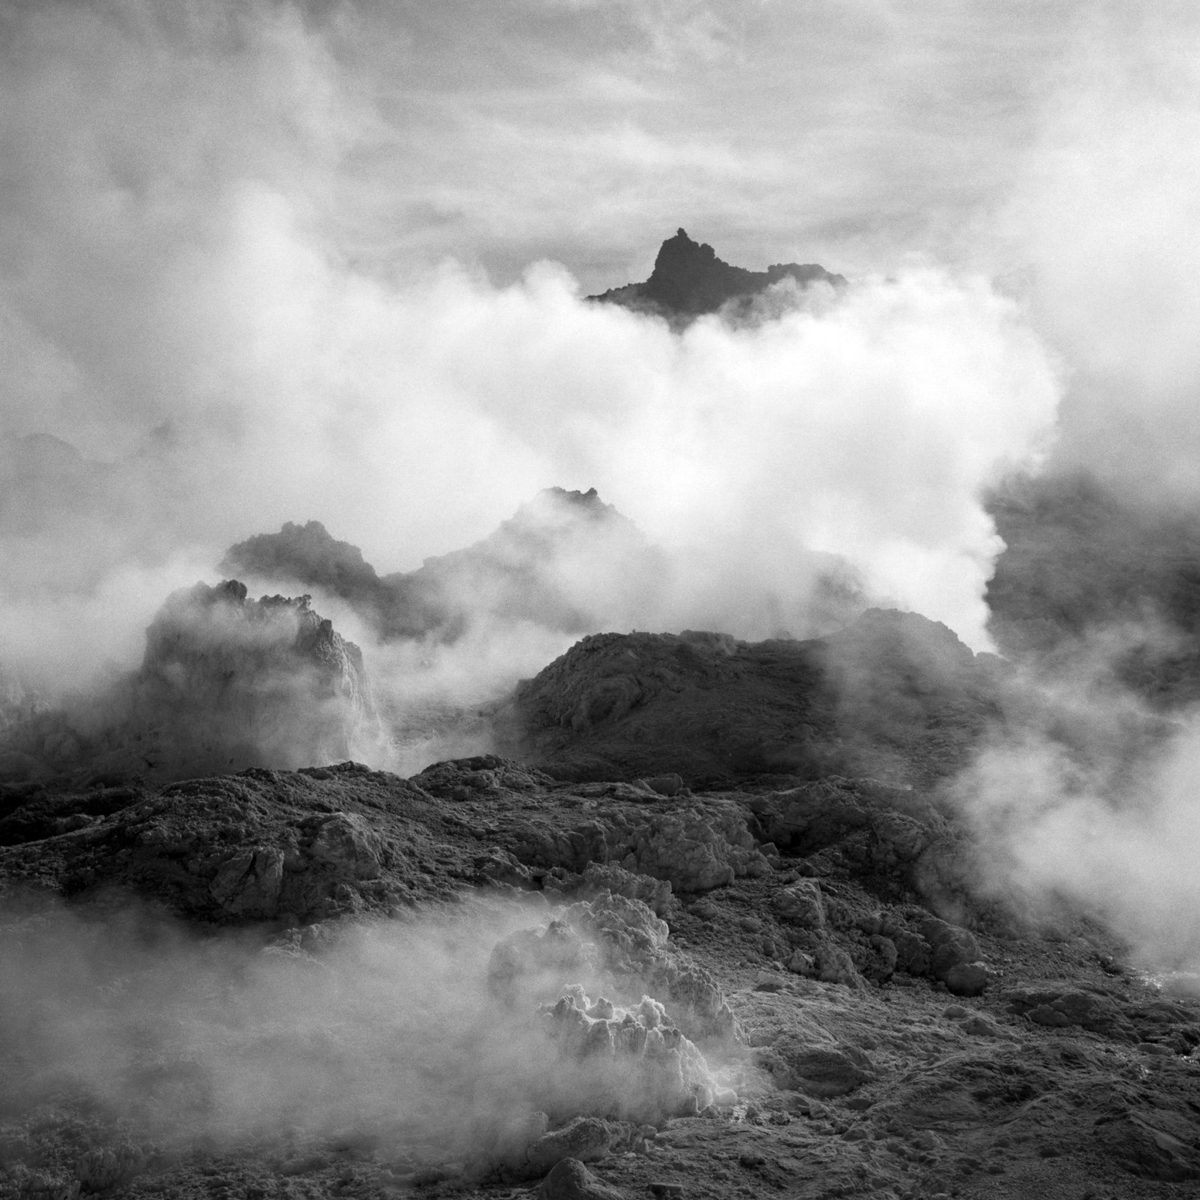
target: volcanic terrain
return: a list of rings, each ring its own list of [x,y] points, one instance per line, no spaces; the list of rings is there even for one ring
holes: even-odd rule
[[[0,1198],[211,1197],[298,1200],[388,1196],[571,1199],[873,1196],[881,1200],[1190,1198],[1200,1186],[1200,1002],[1137,944],[1105,905],[1008,886],[996,844],[964,798],[989,749],[1035,742],[1103,791],[1114,812],[1141,803],[1135,783],[1184,730],[1197,685],[1194,594],[1200,555],[1186,519],[1151,515],[1088,480],[1011,481],[988,501],[1007,544],[987,596],[999,655],[974,652],[943,624],[873,603],[829,562],[819,623],[804,636],[745,640],[721,630],[633,630],[625,614],[671,578],[670,560],[595,492],[544,491],[485,541],[386,576],[314,519],[231,546],[213,580],[170,595],[147,631],[142,664],[88,694],[42,699],[8,678],[0,715]],[[663,244],[650,281],[601,296],[688,320],[778,287],[843,286],[820,267],[732,268],[681,232]],[[419,679],[452,650],[531,634],[560,648],[523,680],[498,674],[468,701],[428,703]],[[386,770],[420,721],[443,725],[470,751],[405,776]],[[1104,554],[1079,549],[1083,526],[1111,532]],[[1115,642],[1121,651],[1098,673],[1095,646]],[[1063,702],[1065,676],[1091,706]]]

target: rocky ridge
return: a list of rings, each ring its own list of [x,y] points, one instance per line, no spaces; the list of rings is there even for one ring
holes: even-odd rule
[[[219,569],[272,586],[291,585],[325,591],[347,601],[384,641],[406,638],[454,642],[475,625],[527,621],[569,634],[582,634],[619,615],[635,598],[643,604],[665,573],[662,559],[632,522],[601,500],[594,489],[583,492],[554,488],[543,490],[488,537],[469,547],[427,560],[415,571],[379,576],[354,545],[333,539],[319,522],[286,523],[278,534],[257,535],[230,548]]]
[[[614,304],[684,320],[743,303],[777,285],[788,283],[802,289],[817,284],[839,287],[845,286],[847,280],[816,264],[773,264],[761,273],[732,265],[717,257],[712,245],[694,242],[681,227],[675,235],[661,243],[650,278],[641,283],[633,283],[587,298],[594,301]]]

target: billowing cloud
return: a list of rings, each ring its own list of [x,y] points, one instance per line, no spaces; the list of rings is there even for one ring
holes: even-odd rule
[[[1198,263],[1194,248],[1199,20],[1190,4],[1052,2],[771,4],[391,3],[153,5],[146,0],[54,1],[0,9],[0,545],[6,642],[24,670],[77,681],[107,658],[127,665],[161,596],[211,569],[234,540],[315,517],[389,572],[480,538],[541,487],[596,488],[674,557],[673,585],[626,620],[647,627],[714,626],[752,637],[801,627],[769,599],[804,597],[817,550],[847,556],[871,596],[944,620],[977,647],[986,644],[982,590],[1000,546],[978,496],[1006,468],[1038,461],[1087,466],[1140,492],[1195,503]],[[843,294],[774,295],[756,322],[702,319],[680,334],[647,317],[584,303],[580,294],[646,276],[656,243],[680,224],[745,266],[814,259],[855,279]],[[1048,766],[1040,793],[1070,802],[1045,834],[1053,845],[1099,827],[1141,844]],[[1164,816],[1145,820],[1149,846],[1179,833],[1170,765],[1156,782]],[[521,670],[554,649],[541,630],[521,634]],[[472,644],[492,680],[516,669]],[[462,682],[472,659],[461,657],[444,678]]]
[[[359,545],[381,570],[397,570],[480,537],[542,486],[593,487],[689,564],[668,606],[633,616],[646,626],[718,625],[755,637],[780,630],[764,625],[752,595],[802,595],[810,580],[807,550],[847,554],[876,596],[935,615],[982,644],[982,586],[997,543],[976,497],[1002,464],[1025,459],[1053,420],[1056,381],[1018,309],[982,281],[923,269],[859,282],[840,298],[779,298],[774,319],[733,327],[712,318],[678,335],[651,319],[586,303],[565,268],[541,262],[506,286],[449,260],[433,267],[402,259],[396,272],[349,257],[339,205],[369,195],[377,180],[354,157],[387,136],[381,79],[372,93],[361,24],[383,19],[370,7],[330,18],[279,5],[167,17],[131,2],[88,9],[55,4],[10,12],[5,75],[3,277],[0,292],[6,359],[4,433],[56,435],[99,463],[9,490],[9,609],[41,604],[40,632],[61,600],[45,590],[74,582],[95,600],[96,620],[67,609],[73,629],[114,629],[92,641],[98,652],[126,652],[150,602],[119,604],[141,572],[189,571],[243,536],[314,516]],[[676,146],[681,161],[703,162],[708,133]],[[416,21],[415,45],[434,33]]]
[[[1168,4],[1150,9],[1112,4],[1099,7],[1080,32],[1039,112],[1038,134],[1023,156],[1003,217],[1006,250],[1030,272],[1026,284],[1040,333],[1069,366],[1073,380],[1063,414],[1059,458],[1067,465],[1085,467],[1145,498],[1196,501],[1200,427],[1194,418],[1200,386],[1200,355],[1192,332],[1200,315],[1200,263],[1194,237],[1200,182],[1194,147],[1200,134],[1200,108],[1197,104],[1200,16],[1191,6]]]

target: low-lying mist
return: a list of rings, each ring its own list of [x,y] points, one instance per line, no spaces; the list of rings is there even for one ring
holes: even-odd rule
[[[1016,901],[1020,911],[1054,920],[1073,910],[1099,917],[1128,944],[1135,961],[1146,969],[1200,972],[1200,939],[1191,916],[1200,898],[1195,868],[1195,845],[1200,832],[1200,808],[1196,804],[1195,781],[1200,762],[1200,734],[1192,720],[1142,765],[1137,779],[1112,780],[1102,768],[1078,762],[1058,741],[1032,738],[990,746],[959,785],[965,811],[976,828],[987,867],[984,889]]]
[[[0,987],[0,1062],[4,1063],[4,1107],[15,1116],[50,1097],[85,1105],[138,1141],[154,1141],[168,1151],[257,1143],[286,1156],[320,1140],[368,1141],[414,1167],[457,1159],[482,1172],[507,1163],[518,1170],[528,1147],[547,1129],[581,1114],[649,1122],[712,1099],[713,1080],[698,1050],[673,1030],[660,1004],[619,993],[595,964],[589,973],[566,958],[495,955],[519,930],[546,930],[552,910],[492,898],[471,899],[455,907],[338,928],[311,927],[265,949],[259,936],[228,931],[204,937],[143,909],[106,904],[97,909],[9,908],[0,925],[0,950],[6,967]]]
[[[1193,701],[1166,707],[1132,688],[1122,674],[1130,648],[1178,650],[1178,639],[1168,636],[1161,621],[1097,626],[1052,659],[1015,668],[1008,682],[1003,716],[985,736],[969,768],[952,782],[948,790],[980,846],[980,892],[1003,900],[1022,916],[1060,928],[1082,914],[1102,922],[1127,945],[1133,963],[1151,971],[1200,972],[1200,937],[1190,916],[1200,898],[1193,860],[1200,819],[1195,789],[1196,770],[1200,765],[1200,733]]]

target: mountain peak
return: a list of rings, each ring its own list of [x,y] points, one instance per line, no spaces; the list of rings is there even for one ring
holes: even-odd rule
[[[711,245],[694,241],[680,226],[674,236],[662,241],[651,276],[644,282],[614,289],[590,299],[643,309],[648,307],[669,317],[692,317],[716,311],[731,300],[755,295],[785,278],[791,278],[803,288],[820,281],[836,286],[845,285],[845,279],[816,264],[773,264],[761,273],[732,265],[719,258]]]

